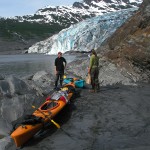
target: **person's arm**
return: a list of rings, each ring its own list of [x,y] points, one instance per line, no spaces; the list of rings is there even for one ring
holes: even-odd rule
[[[54,68],[54,74],[57,74],[57,68],[56,70],[57,62],[56,64],[57,59],[55,59]]]
[[[54,73],[57,74],[56,66],[55,65]]]
[[[93,65],[93,58],[94,60],[93,54],[90,58],[90,62],[88,70],[88,73],[92,72],[91,71],[91,69]]]
[[[66,68],[67,62],[65,58],[64,59],[64,70]]]

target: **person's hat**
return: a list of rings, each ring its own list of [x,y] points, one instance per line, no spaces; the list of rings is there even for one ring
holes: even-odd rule
[[[58,52],[58,54],[63,54],[60,52]]]
[[[93,53],[97,52],[93,49],[90,51]]]

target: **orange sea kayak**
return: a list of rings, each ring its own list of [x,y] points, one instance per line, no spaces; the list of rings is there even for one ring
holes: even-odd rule
[[[63,87],[58,91],[56,91],[48,98],[46,102],[41,105],[32,115],[32,116],[36,116],[36,117],[40,118],[41,122],[39,121],[38,123],[34,124],[23,124],[18,127],[14,132],[12,132],[11,136],[13,139],[17,147],[21,147],[24,144],[39,131],[43,128],[43,123],[52,122],[52,120],[51,119],[57,115],[65,106],[69,101],[73,95],[74,93],[75,88],[74,84],[70,83],[71,84],[68,84]]]

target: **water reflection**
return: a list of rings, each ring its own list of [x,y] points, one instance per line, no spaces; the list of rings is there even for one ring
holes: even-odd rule
[[[34,54],[29,54],[27,55],[0,55],[0,74],[7,75],[14,75],[20,77],[32,74],[38,72],[36,71],[46,70],[48,72],[54,73],[54,61],[57,56],[55,55],[50,55]],[[69,55],[65,55],[62,57],[65,57],[68,63],[74,60],[75,58],[75,56]]]

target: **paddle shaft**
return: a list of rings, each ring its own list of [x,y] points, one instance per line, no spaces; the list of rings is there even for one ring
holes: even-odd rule
[[[37,110],[35,106],[32,106],[32,108],[34,108],[42,114],[43,114],[45,118],[46,118],[51,122],[58,128],[60,128],[60,125],[53,120],[49,117],[51,115],[51,111],[50,113],[48,110],[49,116],[45,115],[38,107]]]
[[[49,118],[47,119],[52,122],[56,127],[62,130],[65,134],[71,138],[73,138],[70,134],[61,128],[60,125],[53,120],[49,117],[51,114],[51,112],[47,110],[49,114],[49,116],[45,115],[42,111],[40,111],[38,107],[37,110],[35,106],[31,106],[38,111],[42,114],[43,114],[45,118]]]

